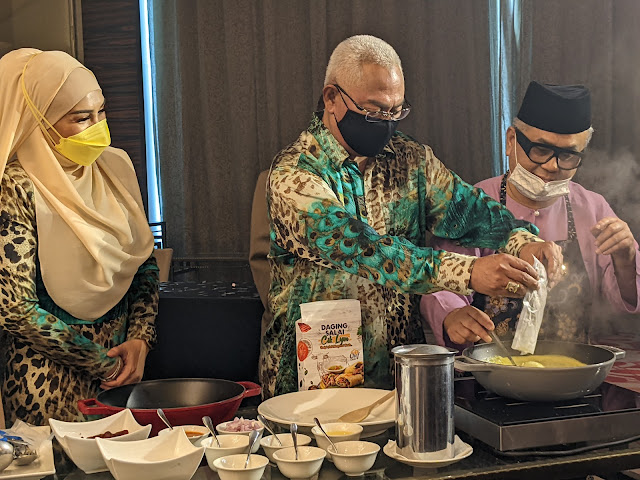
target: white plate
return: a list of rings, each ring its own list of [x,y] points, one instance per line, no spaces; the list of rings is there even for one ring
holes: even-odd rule
[[[51,440],[43,441],[38,450],[38,458],[29,465],[20,466],[15,463],[12,464],[0,473],[0,480],[14,479],[31,480],[38,480],[46,476],[55,474],[55,467]],[[35,428],[50,434],[50,426],[37,426],[32,428]]]
[[[471,446],[464,442],[456,435],[454,441],[454,457],[452,458],[439,460],[419,460],[407,458],[397,453],[396,448],[396,442],[391,440],[384,446],[383,450],[386,455],[393,459],[414,467],[425,468],[437,468],[449,465],[461,460],[469,456],[473,453],[473,449]]]
[[[330,388],[328,389],[308,390],[281,395],[269,399],[259,405],[258,412],[271,421],[283,426],[288,430],[289,425],[293,422],[297,423],[300,432],[310,435],[315,416],[323,423],[337,422],[340,416],[348,412],[371,404],[388,393],[388,390],[361,388]],[[395,402],[391,399],[374,409],[364,421],[359,423],[363,428],[361,438],[366,438],[380,434],[395,424]]]

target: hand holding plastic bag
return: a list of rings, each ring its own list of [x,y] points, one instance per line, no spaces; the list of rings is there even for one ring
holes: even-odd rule
[[[525,294],[523,301],[523,306],[518,323],[517,323],[515,335],[512,344],[512,348],[518,350],[524,354],[533,354],[535,350],[539,331],[543,317],[546,304],[548,284],[547,274],[543,264],[538,259],[534,257],[534,268],[538,274],[539,278],[537,290],[529,291]]]

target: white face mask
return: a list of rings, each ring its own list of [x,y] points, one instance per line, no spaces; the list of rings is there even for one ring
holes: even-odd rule
[[[531,200],[539,202],[545,201],[569,194],[569,183],[570,179],[559,180],[546,182],[520,165],[517,161],[517,151],[515,155],[516,162],[516,166],[509,176],[508,181],[523,195]]]

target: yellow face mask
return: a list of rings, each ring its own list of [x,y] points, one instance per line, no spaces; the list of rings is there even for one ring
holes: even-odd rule
[[[58,152],[68,159],[82,166],[89,166],[94,162],[111,143],[110,133],[108,127],[106,119],[102,120],[79,133],[65,138],[60,136],[60,141],[53,146]]]
[[[24,67],[21,82],[23,94],[28,105],[44,134],[49,140],[55,149],[66,158],[82,166],[89,166],[94,162],[111,143],[110,134],[106,120],[104,119],[91,126],[79,133],[68,137],[62,137],[53,126],[37,108],[29,96],[26,89],[24,81],[24,75],[28,62]],[[60,140],[56,143],[51,135],[48,131],[48,127],[57,134]]]

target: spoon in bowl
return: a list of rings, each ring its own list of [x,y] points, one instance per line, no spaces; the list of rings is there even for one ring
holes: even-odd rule
[[[252,450],[256,442],[260,435],[260,430],[252,430],[249,436],[249,448],[246,460],[244,466],[245,470],[248,467]]]
[[[167,426],[170,430],[173,430],[173,426],[171,424],[168,420],[163,411],[161,408],[157,408],[157,413],[160,418]]]
[[[280,446],[283,446],[282,442],[268,424],[266,419],[263,415],[259,414],[258,413],[257,418],[264,426],[267,430],[277,441]]]
[[[208,416],[203,416],[202,419],[203,424],[209,429],[219,448],[221,448],[221,445],[217,436],[215,432],[214,426],[213,426],[211,418]]]
[[[298,460],[298,456],[297,435],[297,430],[298,428],[296,423],[292,423],[290,426],[290,430],[292,437],[294,447],[295,457],[296,462]]]
[[[338,452],[336,446],[325,431],[317,417],[313,417],[316,424],[321,431],[324,436],[326,437],[334,451],[336,453]]]

